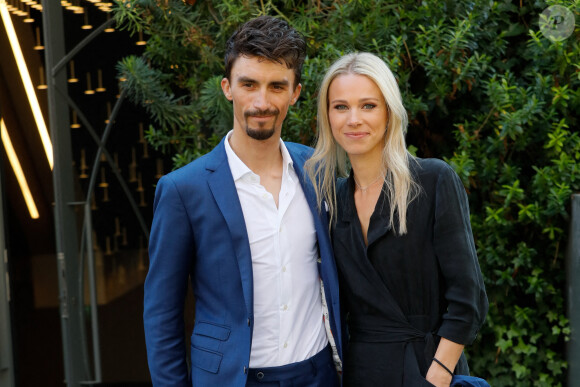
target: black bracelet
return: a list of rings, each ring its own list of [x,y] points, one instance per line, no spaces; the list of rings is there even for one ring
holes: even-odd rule
[[[441,362],[436,358],[434,357],[431,359],[434,361],[442,367],[453,377],[454,375],[454,373]]]

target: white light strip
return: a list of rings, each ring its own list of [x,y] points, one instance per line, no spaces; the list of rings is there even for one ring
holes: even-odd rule
[[[0,119],[0,125],[1,133],[0,137],[3,144],[10,163],[15,174],[27,206],[32,219],[39,219],[39,214],[27,182],[16,153],[13,147],[6,127],[3,119]]]
[[[5,0],[0,0],[0,14],[8,36],[25,89],[32,111],[44,148],[51,170],[53,169],[53,151],[50,138],[34,88],[33,84],[28,71],[12,21]]]

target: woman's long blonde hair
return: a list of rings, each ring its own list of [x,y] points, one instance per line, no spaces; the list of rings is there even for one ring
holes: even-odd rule
[[[380,88],[388,108],[388,121],[382,157],[385,174],[386,190],[387,197],[390,204],[390,224],[394,229],[394,213],[398,215],[399,229],[394,231],[401,235],[407,233],[406,214],[408,205],[417,195],[419,188],[412,178],[409,167],[409,157],[406,147],[404,135],[407,129],[407,116],[395,77],[382,59],[370,53],[351,53],[340,58],[329,68],[319,89],[317,121],[318,130],[315,150],[312,156],[306,163],[305,168],[315,188],[317,199],[320,207],[323,200],[327,203],[332,223],[336,220],[336,191],[335,180],[337,176],[347,176],[347,156],[345,151],[334,139],[328,116],[328,91],[331,83],[338,76],[344,74],[354,74],[363,75],[371,79]]]

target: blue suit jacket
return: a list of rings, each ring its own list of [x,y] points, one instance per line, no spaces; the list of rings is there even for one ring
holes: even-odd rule
[[[149,247],[150,265],[145,284],[144,323],[149,366],[154,386],[245,386],[254,324],[252,259],[244,218],[222,140],[214,150],[186,166],[163,177],[158,182],[154,205],[154,215]],[[311,153],[311,149],[302,145],[286,143],[313,215],[321,260],[319,271],[324,283],[332,331],[340,355],[342,347],[337,273],[329,238],[327,214],[318,212],[314,191],[303,171],[304,163]],[[195,324],[191,338],[191,375],[186,362],[183,313],[189,277],[196,298],[195,313]]]

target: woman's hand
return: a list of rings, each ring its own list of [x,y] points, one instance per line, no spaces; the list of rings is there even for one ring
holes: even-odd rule
[[[433,361],[426,375],[426,380],[430,383],[437,387],[449,387],[452,379],[452,376],[444,369],[438,364]]]
[[[426,376],[426,380],[437,387],[449,387],[452,379],[452,373],[465,346],[453,342],[443,337],[442,336],[434,357],[436,359],[444,365],[438,364],[434,359],[429,368]],[[449,370],[449,371],[445,369],[446,366]]]

